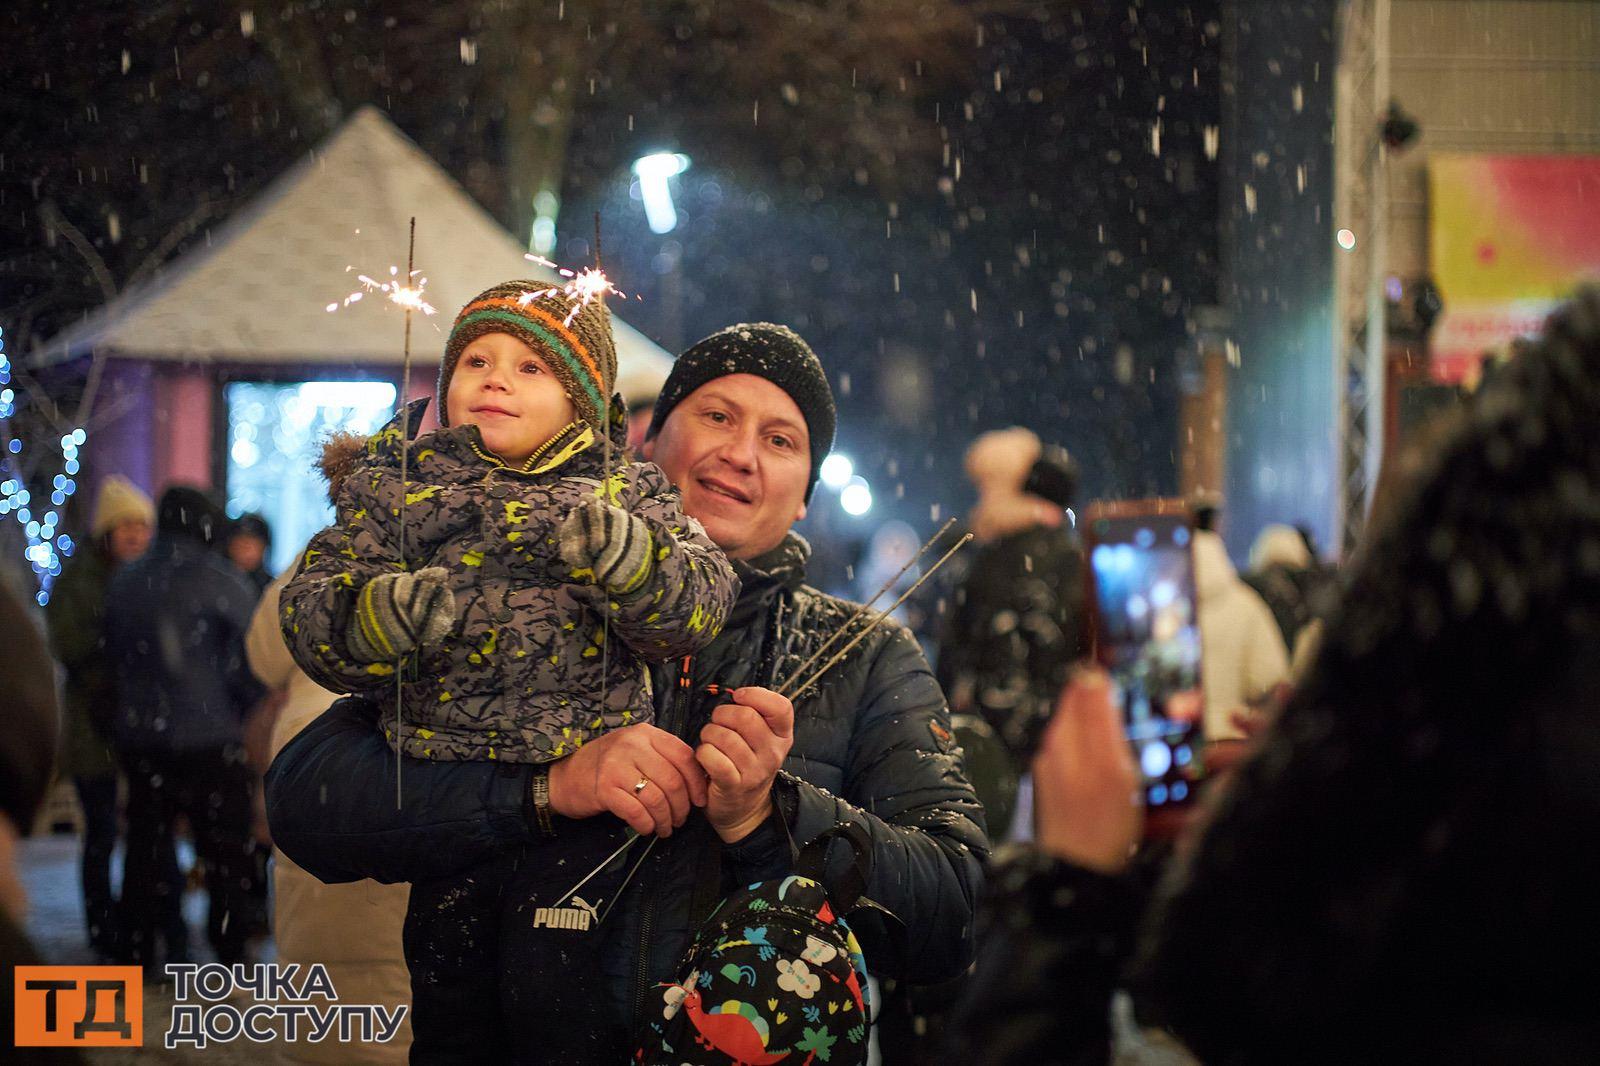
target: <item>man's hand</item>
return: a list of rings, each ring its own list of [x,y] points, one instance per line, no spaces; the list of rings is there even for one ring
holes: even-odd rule
[[[1033,768],[1036,839],[1042,850],[1097,872],[1115,874],[1124,869],[1141,832],[1142,810],[1139,800],[1140,776],[1124,734],[1120,716],[1112,701],[1109,680],[1101,670],[1084,670],[1075,674],[1061,694],[1054,717],[1046,728]]]
[[[734,703],[718,706],[700,735],[701,743],[693,755],[710,780],[705,804],[707,819],[725,843],[734,843],[749,835],[773,811],[772,784],[793,743],[794,709],[789,699],[766,688],[744,687],[730,693]]]
[[[590,818],[608,810],[643,835],[670,836],[674,828],[682,825],[693,806],[707,805],[707,779],[689,746],[673,735],[647,723],[622,728],[588,742],[550,767],[550,806],[557,814],[574,819]]]

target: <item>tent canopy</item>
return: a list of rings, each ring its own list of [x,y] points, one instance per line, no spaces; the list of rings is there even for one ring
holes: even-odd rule
[[[282,175],[211,238],[208,247],[191,251],[142,288],[125,293],[34,350],[34,365],[52,365],[97,350],[121,357],[163,361],[274,364],[399,364],[402,359],[402,310],[378,292],[344,307],[343,298],[362,288],[358,274],[388,282],[392,267],[405,274],[409,220],[417,218],[416,263],[426,281],[424,297],[438,313],[413,316],[412,351],[419,368],[438,360],[453,314],[480,290],[513,277],[560,282],[555,271],[524,259],[523,250],[454,180],[374,106],[360,109],[317,151]],[[622,301],[611,298],[620,375],[645,370],[664,375],[672,360],[663,349],[617,317]]]

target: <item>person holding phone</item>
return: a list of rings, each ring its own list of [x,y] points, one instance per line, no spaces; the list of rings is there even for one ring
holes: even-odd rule
[[[1067,664],[1089,650],[1083,624],[1084,594],[1082,546],[1067,516],[1078,483],[1078,467],[1063,447],[1043,445],[1033,432],[1020,426],[983,433],[969,446],[964,466],[980,497],[967,522],[978,542],[965,575],[954,592],[939,644],[938,676],[956,714],[979,714],[1000,739],[1019,773],[1023,772],[1065,676]]]
[[[1416,462],[1415,479],[1372,530],[1305,680],[1204,807],[1147,907],[1127,868],[1141,831],[1135,768],[1107,684],[1092,674],[1065,690],[1035,763],[1038,845],[1002,861],[993,873],[974,986],[957,1020],[955,1053],[994,1063],[1183,1061],[1180,1052],[1204,1062],[1600,1062],[1600,1027],[1585,980],[1600,950],[1592,880],[1600,859],[1600,517],[1600,288],[1588,286]],[[1111,1006],[1118,989],[1130,990],[1138,1024],[1114,1028]]]

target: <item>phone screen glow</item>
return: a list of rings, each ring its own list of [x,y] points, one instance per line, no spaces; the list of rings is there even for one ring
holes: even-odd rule
[[[1152,807],[1190,799],[1201,771],[1203,700],[1200,679],[1200,640],[1189,528],[1181,515],[1098,518],[1093,529],[1095,545],[1091,557],[1097,601],[1101,658],[1110,673],[1144,782],[1145,799]]]

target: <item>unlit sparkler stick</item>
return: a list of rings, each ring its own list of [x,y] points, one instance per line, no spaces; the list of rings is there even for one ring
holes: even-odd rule
[[[428,279],[419,276],[414,264],[416,218],[412,215],[409,227],[407,271],[403,280],[396,265],[389,268],[392,280],[381,283],[365,274],[356,275],[363,288],[350,293],[340,301],[329,303],[324,310],[331,313],[360,301],[367,292],[380,293],[404,310],[404,336],[401,381],[398,396],[398,408],[401,419],[401,506],[399,510],[399,556],[402,567],[405,561],[407,495],[409,426],[406,416],[411,362],[411,312],[419,310],[426,315],[433,315],[437,310],[422,297]],[[398,741],[402,722],[404,657],[396,659],[396,711],[395,736]],[[401,808],[403,795],[400,778],[403,763],[400,750],[397,746],[396,807]]]
[[[596,919],[597,924],[603,923],[622,895],[627,886],[648,857],[659,837],[652,837],[641,854],[617,888],[611,900]]]
[[[894,586],[929,549],[936,542],[953,526],[957,519],[953,517],[924,543],[910,560],[864,603],[860,604],[844,625],[837,630],[779,685],[779,692],[791,685],[867,612],[879,599],[891,590]]]
[[[601,415],[603,446],[603,461],[601,485],[601,497],[609,504],[611,500],[611,486],[610,482],[612,454],[610,400],[605,389],[601,396],[602,404]],[[609,590],[601,586],[602,629],[601,638],[600,712],[604,715],[608,691],[609,621],[611,611],[611,600]],[[609,286],[602,271],[601,252],[601,217],[598,211],[594,215],[595,236],[594,253],[595,265],[592,273]],[[587,299],[575,306],[572,314],[587,303]],[[603,298],[605,288],[600,288],[597,293],[597,297]]]
[[[640,838],[640,834],[630,827],[625,832],[625,840],[615,850],[598,864],[565,894],[555,900],[556,905],[569,899],[625,852]]]
[[[791,692],[782,693],[793,703],[861,641],[874,630],[897,608],[907,599],[953,555],[973,539],[973,533],[967,533],[953,546],[893,604],[879,613],[861,632],[802,684]]]

